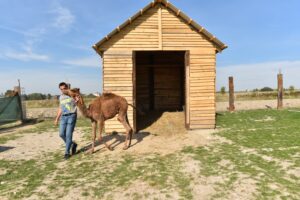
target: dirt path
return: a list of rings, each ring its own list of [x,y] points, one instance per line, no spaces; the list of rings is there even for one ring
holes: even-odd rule
[[[262,109],[267,109],[266,105],[271,107],[272,108],[276,108],[277,106],[277,100],[275,99],[273,100],[261,100],[241,101],[236,101],[235,104],[236,110],[243,110]],[[27,117],[30,118],[54,118],[56,114],[57,110],[57,108],[28,108],[27,111]],[[283,106],[287,108],[300,107],[300,99],[284,99],[284,102],[283,100],[284,105]],[[218,112],[225,111],[226,111],[228,106],[228,102],[216,102],[216,108]],[[81,116],[81,114],[79,111],[79,116]]]
[[[235,106],[236,110],[249,110],[260,109],[264,109],[268,108],[265,106],[268,106],[274,109],[278,108],[277,107],[277,100],[255,100],[253,101],[237,101],[235,102]],[[286,108],[291,108],[300,107],[300,99],[284,99],[283,103],[283,107]],[[216,107],[217,105],[217,111],[226,111],[228,106],[228,102],[217,102]]]
[[[181,149],[186,146],[193,146],[206,145],[215,139],[211,134],[215,130],[203,130],[201,131],[193,131],[188,134],[167,137],[155,135],[148,132],[141,132],[133,136],[131,148],[125,152],[136,154],[153,153],[165,154],[173,153]],[[61,149],[63,155],[64,144],[57,132],[45,132],[40,134],[34,133],[26,133],[25,135],[13,140],[10,140],[0,147],[7,150],[0,152],[0,159],[17,160],[27,160],[36,158],[47,153],[54,152]],[[125,135],[110,135],[104,136],[104,140],[111,144],[115,151],[108,151],[103,144],[96,144],[95,151],[100,153],[109,154],[119,154],[124,151],[122,150],[125,137]],[[79,144],[78,149],[86,150],[90,147],[91,141],[84,139],[84,132],[79,128],[75,130],[73,139]]]
[[[47,124],[42,124],[44,128],[42,133],[30,132],[26,129],[26,133],[17,138],[9,140],[4,144],[0,145],[0,162],[7,163],[4,167],[0,168],[0,178],[7,176],[5,181],[0,180],[0,196],[10,197],[10,193],[22,191],[27,194],[26,199],[70,199],[188,199],[253,199],[260,198],[255,194],[260,194],[261,184],[267,177],[273,177],[266,166],[270,166],[272,173],[277,173],[277,167],[287,174],[284,181],[289,182],[289,188],[273,180],[264,190],[269,191],[282,191],[286,198],[294,196],[293,187],[298,188],[296,179],[300,177],[300,166],[291,166],[288,161],[275,159],[271,155],[267,156],[253,148],[245,148],[235,141],[213,134],[217,131],[221,131],[217,135],[222,135],[223,131],[234,132],[240,129],[229,128],[218,130],[209,130],[185,131],[182,122],[184,118],[183,113],[164,113],[158,121],[154,121],[151,125],[133,136],[131,148],[126,151],[122,150],[125,136],[120,134],[104,136],[104,140],[113,146],[113,152],[106,149],[103,144],[97,145],[95,154],[89,155],[80,153],[67,161],[63,160],[64,145],[57,132],[50,129]],[[74,139],[79,145],[79,149],[84,150],[90,148],[91,142],[89,138],[91,129],[85,125],[75,128]],[[263,115],[253,119],[253,123],[271,123],[275,118]],[[32,174],[22,176],[22,168],[27,162],[28,172],[37,171],[42,178],[36,177]],[[21,172],[11,178],[10,174],[6,175],[9,169],[17,169]],[[40,181],[36,187],[27,188],[31,183],[35,183],[37,178]],[[44,157],[45,153],[61,152],[61,157],[54,154]],[[31,167],[29,159],[39,161]],[[251,175],[253,170],[257,172],[257,176]],[[4,137],[14,133],[9,131]],[[22,167],[16,167],[17,163],[21,163]],[[18,181],[15,177],[22,177]],[[18,132],[18,128],[12,131]],[[47,164],[48,168],[43,169]],[[299,154],[294,154],[298,158]],[[36,170],[41,166],[41,170]]]
[[[186,146],[200,146],[209,144],[213,139],[212,134],[215,130],[186,131],[184,127],[184,112],[164,112],[159,120],[154,121],[150,126],[136,134],[133,135],[131,146],[126,152],[135,154],[156,153],[163,155],[170,153],[173,153],[180,150]],[[58,134],[58,131],[47,131],[42,133],[27,133],[17,139],[9,140],[6,144],[2,145],[3,148],[7,148],[7,150],[0,153],[0,159],[4,159],[17,160],[22,159],[26,160],[31,159],[43,154],[56,151],[61,149],[63,153],[64,144]],[[102,139],[109,144],[111,144],[115,151],[109,151],[102,145],[97,144],[95,150],[109,154],[119,154],[124,151],[122,150],[124,143],[125,135],[121,134],[117,134],[113,135],[107,135]],[[79,144],[78,149],[84,151],[90,148],[91,144],[91,141],[84,138],[84,135],[90,136],[89,133],[90,129],[84,129],[77,127],[74,133],[73,139]],[[23,127],[21,128],[17,128],[8,133],[12,135],[19,130],[27,129]],[[34,127],[30,124],[30,128]]]
[[[34,133],[28,133],[14,140],[9,140],[6,144],[1,145],[1,149],[6,148],[7,150],[0,152],[0,159],[15,160],[26,160],[33,159],[40,156],[50,152],[54,152],[59,149],[63,149],[63,142],[59,136],[57,132],[45,132],[40,134]],[[74,134],[74,140],[81,141],[83,133],[80,131],[76,131],[76,134]]]

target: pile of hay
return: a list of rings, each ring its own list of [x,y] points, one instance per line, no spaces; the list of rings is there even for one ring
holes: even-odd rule
[[[163,136],[170,136],[182,134],[186,134],[187,132],[185,128],[185,116],[184,112],[162,112],[154,111],[152,112],[147,114],[143,116],[139,116],[138,121],[138,127],[141,133],[142,132],[150,132],[151,134]]]

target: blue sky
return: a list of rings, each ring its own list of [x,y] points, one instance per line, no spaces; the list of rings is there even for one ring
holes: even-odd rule
[[[81,1],[77,0],[0,0],[0,94],[16,85],[19,77],[26,93],[38,92],[58,94],[57,83],[61,81],[71,82],[73,87],[80,87],[84,93],[101,91],[101,59],[94,51],[91,46],[116,27],[151,1],[147,0],[116,0],[112,1],[96,0]],[[284,75],[284,83],[285,87],[292,85],[300,88],[300,22],[300,1],[296,0],[283,1],[279,0],[253,0],[249,1],[233,0],[213,0],[209,1],[195,0],[172,0],[171,2],[215,35],[230,47],[217,56],[217,89],[227,85],[227,77],[233,74],[237,90],[260,88],[264,86],[276,87],[276,75],[280,68]]]

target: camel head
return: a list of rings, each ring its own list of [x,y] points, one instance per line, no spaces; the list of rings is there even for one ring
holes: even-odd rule
[[[68,95],[74,99],[76,100],[76,102],[81,104],[82,106],[84,103],[82,97],[80,93],[80,89],[78,88],[74,88],[69,90],[68,91]]]

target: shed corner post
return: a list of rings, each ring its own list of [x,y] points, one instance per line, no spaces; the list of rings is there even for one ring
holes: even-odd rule
[[[188,50],[186,51],[185,52],[185,97],[185,126],[187,130],[190,130],[190,101],[189,103],[190,97],[190,63],[190,51]]]
[[[132,51],[132,80],[133,88],[132,95],[133,93],[132,102],[134,107],[136,108],[137,104],[136,106],[136,51]],[[137,122],[136,113],[136,109],[133,109],[133,131],[135,134],[138,130],[137,129]]]

